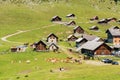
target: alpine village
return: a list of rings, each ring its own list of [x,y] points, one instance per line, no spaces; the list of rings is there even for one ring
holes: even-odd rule
[[[120,0],[0,0],[0,80],[120,80],[120,14]]]

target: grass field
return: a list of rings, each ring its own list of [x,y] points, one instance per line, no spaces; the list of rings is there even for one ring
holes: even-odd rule
[[[63,40],[66,39],[69,34],[73,33],[73,28],[75,27],[68,27],[63,25],[52,23],[50,21],[53,16],[58,15],[62,18],[64,22],[73,20],[76,21],[77,25],[81,26],[88,34],[93,34],[99,36],[103,38],[106,38],[105,30],[110,27],[117,25],[119,26],[119,24],[117,23],[112,22],[106,25],[100,25],[95,22],[91,23],[88,23],[90,18],[91,18],[96,15],[100,17],[100,19],[104,18],[115,17],[119,19],[120,17],[119,13],[120,7],[119,9],[120,4],[116,5],[114,3],[110,4],[109,0],[107,0],[104,2],[99,3],[99,1],[91,0],[70,0],[67,3],[63,0],[59,2],[43,2],[39,4],[12,4],[8,2],[0,4],[0,38],[1,38],[7,35],[15,33],[19,31],[24,31],[29,30],[31,31],[26,32],[7,38],[7,40],[12,41],[11,43],[9,42],[5,42],[1,40],[0,41],[0,80],[53,80],[120,80],[120,68],[119,66],[107,65],[100,65],[86,64],[83,60],[83,64],[73,63],[66,63],[58,62],[54,64],[50,62],[46,61],[46,59],[51,58],[55,58],[64,59],[68,56],[65,51],[59,51],[62,53],[46,52],[33,52],[32,49],[28,48],[26,52],[20,53],[12,53],[9,51],[10,47],[14,46],[28,42],[31,44],[31,43],[36,42],[40,40],[46,40],[47,35],[51,33],[55,33],[59,38]],[[91,31],[88,28],[92,26],[97,25],[100,29],[101,30],[97,32]],[[76,15],[76,19],[67,19],[65,16],[70,13],[74,13]],[[66,47],[70,47],[68,43],[69,42],[59,42],[59,45]],[[59,71],[60,66],[65,68],[65,70],[63,71]],[[26,60],[30,60],[31,62],[27,65]],[[12,43],[12,42],[21,42],[19,43]],[[119,60],[119,58],[115,58],[115,60]],[[49,72],[52,68],[53,72]],[[100,61],[95,61],[98,62]]]

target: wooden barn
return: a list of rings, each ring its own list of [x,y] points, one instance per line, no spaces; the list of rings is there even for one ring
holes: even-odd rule
[[[53,18],[52,16],[51,22],[58,21],[63,21],[61,20],[63,19],[58,16],[54,16]]]
[[[103,42],[99,42],[89,41],[87,42],[81,46],[75,51],[77,51],[84,54],[98,55],[111,55],[112,48],[110,47],[106,44]]]
[[[53,33],[49,34],[47,37],[47,41],[48,43],[52,43],[56,44],[58,41],[58,37]]]
[[[107,35],[107,42],[112,43],[115,45],[120,45],[120,28],[117,26],[115,26],[110,28],[106,31]]]
[[[69,40],[67,41],[76,41],[78,38],[76,36],[72,34],[73,35],[69,35],[67,39]]]
[[[65,16],[68,18],[74,18],[75,16],[75,14],[69,14]]]
[[[75,21],[71,21],[66,24],[68,26],[75,26],[76,24],[76,22]]]
[[[88,40],[84,38],[80,38],[76,40],[76,46],[77,48],[81,46],[88,41]]]
[[[73,30],[74,33],[83,34],[84,34],[84,31],[82,27],[78,26],[76,26]]]
[[[51,51],[55,51],[53,52],[58,51],[59,48],[56,44],[52,43],[51,43],[48,48],[50,52]]]
[[[37,51],[47,51],[47,46],[44,42],[40,40],[40,41],[35,44],[34,43],[35,47],[34,50]]]
[[[99,27],[97,26],[93,26],[89,28],[91,29],[90,30],[98,31],[99,29]]]

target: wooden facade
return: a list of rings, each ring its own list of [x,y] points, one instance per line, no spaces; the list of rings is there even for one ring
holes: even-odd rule
[[[51,22],[58,21],[63,21],[61,20],[63,19],[58,16],[54,16],[51,20]]]
[[[35,50],[38,51],[46,51],[47,50],[46,46],[47,46],[44,42],[40,40],[36,45],[35,43]]]
[[[73,31],[74,33],[83,34],[84,32],[83,28],[79,27],[81,26],[76,26],[78,27],[75,27]]]
[[[94,54],[97,55],[110,55],[112,50],[108,45],[104,44],[102,44],[102,45],[95,50],[94,49]]]
[[[78,38],[76,36],[72,35],[71,34],[68,38],[68,41],[76,41]]]
[[[75,26],[76,24],[76,22],[75,21],[71,21],[67,23],[67,26]]]
[[[94,50],[85,49],[81,49],[81,52],[84,53],[95,55],[111,55],[111,53],[112,49],[107,45],[105,44],[103,44],[101,45]]]

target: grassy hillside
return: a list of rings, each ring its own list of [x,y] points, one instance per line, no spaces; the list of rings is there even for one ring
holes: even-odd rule
[[[55,64],[46,61],[46,59],[51,58],[65,59],[68,55],[64,51],[60,51],[61,53],[59,54],[51,52],[34,52],[29,47],[26,52],[22,53],[11,53],[9,50],[11,46],[14,46],[28,42],[31,44],[31,43],[36,42],[40,40],[46,40],[47,35],[50,33],[55,33],[59,38],[63,40],[66,39],[69,34],[73,33],[73,28],[75,27],[66,27],[68,26],[52,23],[50,21],[53,16],[58,15],[62,18],[64,22],[73,20],[76,21],[77,25],[81,26],[88,34],[93,34],[99,36],[103,38],[106,38],[105,30],[110,27],[116,25],[120,26],[118,25],[120,24],[112,22],[106,25],[100,25],[95,22],[91,23],[89,23],[89,19],[97,15],[100,19],[112,17],[120,18],[119,12],[120,8],[119,9],[120,4],[116,5],[115,5],[114,1],[112,4],[107,0],[105,2],[101,2],[93,0],[69,0],[69,2],[63,1],[64,0],[57,2],[42,2],[38,4],[39,3],[15,4],[8,2],[10,1],[4,2],[3,1],[0,5],[0,38],[1,38],[7,35],[22,31],[31,30],[8,38],[7,38],[11,43],[0,40],[0,80],[53,80],[81,80],[79,79],[88,80],[119,80],[120,70],[119,66],[103,65],[80,64],[74,63],[63,63],[59,62]],[[92,26],[97,25],[100,29],[101,30],[97,32],[91,31],[88,28]],[[65,16],[70,13],[74,13],[76,15],[76,19],[67,19]],[[59,42],[59,45],[61,45],[65,47],[70,47],[68,43],[66,42]],[[66,68],[66,70],[62,72],[59,71],[60,66]],[[26,60],[30,60],[31,62],[30,64],[26,64]],[[54,72],[52,73],[50,72],[51,68]],[[12,43],[13,42],[22,42],[20,43]],[[28,75],[28,77],[25,76]]]

